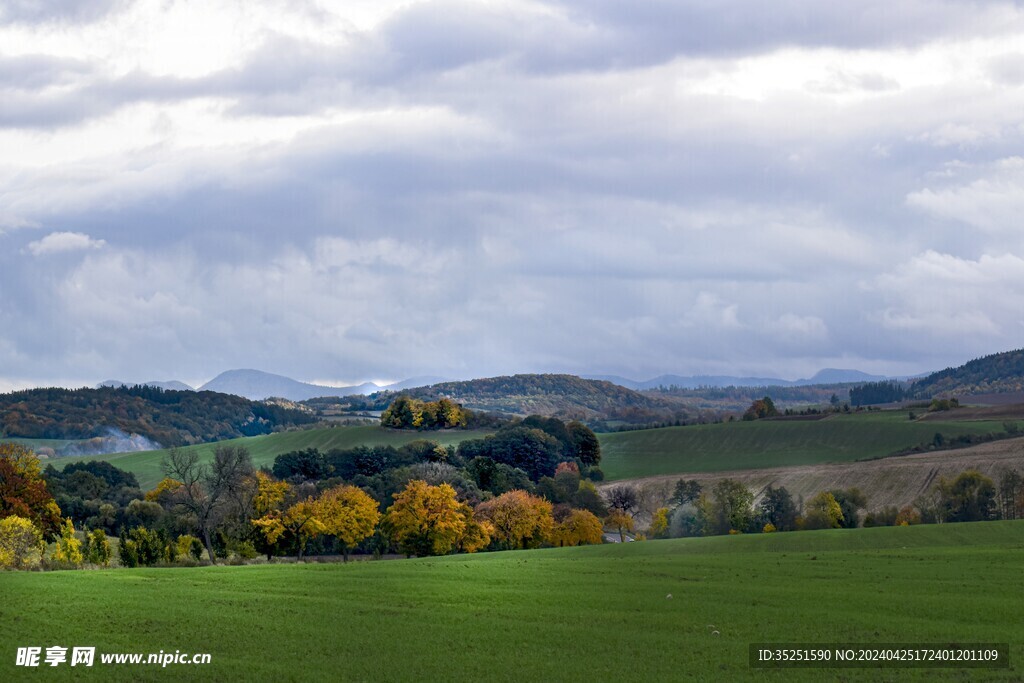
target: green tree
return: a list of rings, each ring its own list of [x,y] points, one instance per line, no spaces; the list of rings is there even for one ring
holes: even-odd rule
[[[858,487],[853,487],[846,489],[836,489],[830,490],[833,496],[840,506],[843,518],[841,523],[841,527],[846,528],[856,528],[860,522],[860,511],[866,508],[868,500],[865,494]]]
[[[959,474],[952,482],[942,477],[937,486],[940,497],[939,505],[943,521],[950,522],[981,521],[995,518],[997,511],[995,486],[992,480],[974,469]]]
[[[831,492],[822,491],[807,501],[805,508],[805,515],[803,519],[803,529],[819,529],[838,528],[842,525],[843,519],[841,507]]]
[[[696,480],[687,480],[679,479],[676,484],[673,495],[671,500],[674,505],[680,506],[697,501],[702,490],[701,484]]]
[[[752,511],[753,495],[741,482],[724,478],[712,487],[710,496],[701,496],[700,505],[706,519],[706,532],[715,535],[724,534],[734,531],[742,532],[750,529],[755,518]]]
[[[791,495],[785,487],[776,487],[769,486],[765,491],[759,506],[762,520],[766,523],[770,523],[777,531],[790,531],[796,529],[797,510]]]
[[[94,565],[105,566],[109,565],[112,553],[110,544],[103,529],[95,529],[86,536],[86,561]]]
[[[601,460],[601,450],[600,443],[595,433],[585,425],[578,421],[572,421],[566,426],[574,446],[577,458],[586,466],[597,466]]]

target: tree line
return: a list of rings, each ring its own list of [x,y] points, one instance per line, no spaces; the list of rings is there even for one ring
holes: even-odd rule
[[[1024,518],[1024,476],[1013,468],[1001,472],[998,482],[972,469],[951,478],[941,478],[927,492],[903,507],[888,506],[869,510],[869,496],[857,487],[823,490],[805,500],[794,496],[784,487],[767,486],[755,506],[755,493],[738,480],[722,479],[708,489],[696,480],[678,480],[669,500],[651,513],[651,523],[647,530],[647,537],[660,538],[823,529],[981,521]],[[610,488],[607,493],[608,505],[624,517],[623,528],[631,531],[642,505],[643,491],[633,485],[621,484]]]
[[[124,566],[249,560],[257,556],[332,554],[399,552],[416,555],[600,542],[606,508],[592,481],[600,476],[600,447],[594,434],[581,425],[568,425],[552,418],[531,417],[462,449],[419,440],[398,448],[382,446],[332,450],[324,454],[312,448],[279,455],[271,468],[256,470],[246,449],[223,445],[216,447],[212,462],[204,463],[192,449],[170,449],[162,464],[165,476],[153,490],[142,492],[134,476],[104,462],[72,463],[61,472],[50,466],[41,471],[38,459],[25,448],[7,443],[1,463],[0,547],[17,546],[21,550],[0,555],[0,564],[19,567],[34,563],[55,567],[108,563],[115,555]],[[524,462],[522,453],[540,443],[545,457]],[[55,541],[58,550],[43,558],[44,540]],[[107,538],[118,537],[114,554]],[[84,545],[75,529],[86,532]]]

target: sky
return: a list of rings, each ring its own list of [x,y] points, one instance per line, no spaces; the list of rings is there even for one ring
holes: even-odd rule
[[[806,377],[827,366],[896,376],[931,371],[1024,344],[1024,5],[1009,2],[754,0],[611,0],[341,1],[5,0],[0,7],[0,389],[175,379],[198,385],[224,370],[247,367],[335,385],[425,375],[465,378],[527,372],[615,374],[642,380],[665,373]]]

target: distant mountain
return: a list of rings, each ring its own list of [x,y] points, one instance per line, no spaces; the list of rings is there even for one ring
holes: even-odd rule
[[[185,391],[194,391],[195,389],[189,385],[178,381],[150,381],[138,383],[129,383],[117,380],[107,380],[98,384],[95,388],[108,387],[119,387],[123,386],[128,387],[138,385],[160,388],[164,390]]]
[[[833,384],[884,380],[884,376],[871,375],[855,370],[831,369],[823,369],[809,379],[787,380],[777,378],[699,375],[695,376],[683,376],[668,374],[644,381],[636,381],[618,376],[606,375],[587,375],[586,378],[607,381],[638,391],[674,386],[687,389],[693,389],[701,387],[720,387],[805,386],[817,384]]]
[[[938,395],[962,396],[966,395],[1017,392],[1024,391],[1024,348],[1011,351],[993,354],[973,360],[961,366],[936,372],[914,382],[909,392],[912,396],[920,398],[931,398]]]
[[[298,401],[327,396],[345,396],[372,393],[381,390],[375,383],[367,382],[359,385],[342,387],[332,387],[302,382],[283,376],[250,369],[239,369],[224,372],[202,386],[201,391],[212,391],[240,396],[253,400],[261,400],[272,397],[284,398],[293,401]]]
[[[681,418],[686,413],[678,405],[663,399],[652,397],[608,381],[581,378],[573,375],[543,374],[524,374],[518,375],[439,383],[402,392],[418,398],[431,400],[441,397],[448,397],[471,409],[502,412],[523,415],[535,414],[584,419],[609,419],[633,422],[645,422]]]
[[[885,380],[887,376],[868,374],[857,370],[847,369],[835,369],[830,368],[821,370],[809,379],[802,379],[791,383],[796,386],[804,386],[818,384],[834,384],[864,382],[873,382]]]
[[[450,381],[445,378],[432,376],[420,376],[411,378],[398,382],[380,387],[381,390],[398,391],[413,388],[426,387],[435,384]]]

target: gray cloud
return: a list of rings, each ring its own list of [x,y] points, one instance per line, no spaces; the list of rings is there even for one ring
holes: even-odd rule
[[[126,0],[6,0],[0,8],[0,22],[23,23],[31,24],[49,22],[86,23],[98,20],[127,4]]]
[[[57,137],[134,104],[152,105],[132,122],[136,129],[164,127],[130,149],[0,169],[0,379],[69,378],[87,383],[108,377],[201,380],[229,367],[259,367],[305,379],[481,375],[521,371],[617,372],[638,377],[670,372],[734,372],[804,376],[823,366],[855,366],[872,372],[917,372],[1016,344],[1021,239],[1013,229],[1021,171],[1011,151],[1023,141],[1017,114],[1024,98],[1006,65],[983,64],[994,81],[922,85],[856,59],[820,70],[825,75],[759,94],[718,91],[747,58],[787,46],[913,50],[927,42],[1015,31],[1015,7],[1002,3],[837,6],[806,2],[766,5],[594,2],[542,8],[426,3],[406,7],[371,31],[340,30],[327,41],[304,40],[272,31],[234,66],[195,79],[109,70],[88,61],[40,56],[0,59],[0,121],[9,136]],[[173,107],[212,100],[225,108],[226,128],[260,122],[287,128],[292,117],[324,117],[292,134],[242,141],[180,145]],[[1006,290],[1006,302],[987,301],[984,292]]]

